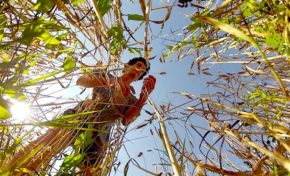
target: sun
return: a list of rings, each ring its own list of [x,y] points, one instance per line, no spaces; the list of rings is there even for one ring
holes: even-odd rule
[[[18,122],[23,122],[27,120],[28,120],[29,117],[31,112],[30,108],[28,104],[24,102],[20,102],[17,101],[13,102],[13,104],[10,109],[12,117],[12,119]]]

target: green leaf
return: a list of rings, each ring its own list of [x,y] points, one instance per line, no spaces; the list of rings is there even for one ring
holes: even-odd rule
[[[49,73],[34,79],[27,81],[21,85],[24,86],[29,86],[37,84],[42,81],[46,79],[47,78],[54,76],[64,71],[54,71],[56,72]]]
[[[113,26],[108,32],[108,33],[110,37],[115,37],[113,38],[119,41],[121,41],[123,38],[123,31],[122,27],[118,25],[119,26]]]
[[[45,19],[41,18],[39,20],[42,25],[43,25],[43,29],[55,31],[59,31],[68,32],[66,31],[70,28],[63,26],[62,26],[59,24],[57,20],[50,19],[50,20]]]
[[[63,69],[66,71],[69,71],[75,68],[76,67],[76,63],[74,58],[70,56],[67,56],[64,61],[63,65]]]
[[[26,173],[26,175],[34,175],[35,173],[35,172],[30,170],[26,168],[19,168],[19,172],[23,174]],[[17,170],[18,172],[18,169]]]
[[[20,166],[29,161],[31,161],[32,157],[36,156],[37,153],[44,148],[44,144],[39,144],[41,145],[37,145],[34,149],[33,147],[33,150],[26,155],[23,155],[25,156],[21,158],[17,161],[16,166]]]
[[[19,101],[26,101],[28,100],[26,96],[23,94],[22,90],[18,87],[11,87],[9,88],[4,90],[3,93],[5,94],[11,98]]]
[[[186,29],[189,31],[193,31],[197,29],[198,28],[202,27],[203,25],[203,23],[201,22],[193,22],[193,23],[187,26]]]
[[[7,23],[7,19],[5,15],[3,14],[1,14],[0,17],[0,42],[1,44],[4,33],[4,28],[5,28]]]
[[[6,26],[7,22],[7,17],[3,14],[1,14],[0,17],[0,29],[4,29],[7,25]]]
[[[186,27],[187,30],[192,31],[193,31],[204,26],[206,24],[199,19],[194,16],[191,18],[192,23],[187,26]]]
[[[22,37],[19,41],[23,44],[29,45],[35,37],[36,37],[47,44],[55,45],[56,44],[60,44],[60,41],[58,40],[50,34],[48,30],[58,31],[65,30],[65,28],[60,26],[57,26],[57,22],[53,20],[48,21],[42,18],[40,18],[36,20],[29,23],[27,23],[23,25],[25,28],[23,32]]]
[[[20,145],[19,144],[22,142],[22,138],[16,138],[13,143],[9,148],[7,148],[5,152],[9,153],[7,154],[13,154],[11,153],[15,152],[16,147]]]
[[[60,116],[54,119],[54,120],[58,121],[56,120],[66,120],[76,117],[84,115],[92,114],[98,112],[96,111],[90,111],[86,112],[83,112],[75,114],[71,114],[65,115]]]
[[[101,11],[102,16],[106,14],[109,10],[111,7],[111,0],[98,0],[97,3],[98,7]]]
[[[77,7],[84,2],[82,1],[84,0],[72,0],[72,4]]]
[[[1,98],[3,93],[4,93],[4,89],[1,85],[0,88],[0,94]]]
[[[60,44],[60,41],[53,37],[48,31],[49,30],[45,30],[45,32],[44,32],[38,37],[37,38],[47,44],[53,45],[57,45]]]
[[[131,161],[130,159],[126,164],[124,168],[124,176],[128,176],[127,175],[129,169],[129,165]]]
[[[128,14],[128,20],[140,21],[144,21],[144,16],[143,15],[133,14]]]
[[[139,56],[142,56],[142,53],[141,53],[143,49],[141,48],[137,48],[129,47],[128,49],[130,53],[134,54],[138,53],[136,54],[139,54]]]
[[[27,69],[24,69],[23,71],[23,75],[29,75],[30,73],[31,72]]]
[[[34,9],[39,13],[44,13],[51,10],[53,8],[54,4],[51,0],[37,0],[36,5],[35,3]]]
[[[113,54],[117,51],[122,48],[125,48],[126,46],[126,42],[123,36],[123,30],[122,26],[118,25],[119,26],[113,26],[108,32],[109,37],[112,37],[113,38],[111,42],[110,41],[110,46],[112,53]]]
[[[4,152],[2,151],[0,151],[0,160],[3,161],[5,156]],[[0,172],[1,174],[1,169]]]
[[[271,48],[276,49],[280,46],[283,45],[283,41],[280,35],[279,34],[274,32],[272,35],[268,35],[265,40],[266,44],[268,44]]]
[[[10,118],[11,116],[10,112],[5,108],[4,107],[0,105],[0,120],[4,120]]]
[[[29,45],[32,41],[34,37],[38,37],[39,36],[46,31],[43,28],[42,24],[40,20],[36,20],[38,21],[35,21],[31,23],[26,24],[25,27],[26,25],[24,32],[23,30],[22,38],[20,40],[21,43],[27,45]]]
[[[56,38],[59,40],[63,40],[66,39],[69,34],[70,33],[64,33],[60,35]]]
[[[64,159],[64,160],[61,166],[62,170],[66,171],[72,167],[76,166],[77,165],[83,160],[84,156],[83,154],[72,154],[68,156]]]
[[[0,167],[0,175],[3,176],[10,176],[12,174],[10,170],[2,170]]]
[[[215,26],[226,32],[249,42],[253,44],[254,45],[256,45],[256,43],[253,39],[253,38],[247,35],[242,31],[230,25],[217,20],[210,17],[204,16],[200,16],[200,15],[196,17],[198,18],[205,22]]]
[[[91,130],[88,130],[82,133],[80,133],[80,134],[76,139],[74,143],[74,146],[73,146],[75,150],[79,152],[83,149],[85,148],[93,142],[92,137],[93,134]]]
[[[173,50],[175,46],[169,45],[165,45],[166,48],[170,50]]]
[[[10,55],[6,54],[5,54],[1,55],[2,64],[3,63],[12,65],[10,61],[11,60]],[[15,65],[11,66],[14,67],[14,66]],[[6,66],[3,67],[4,69],[5,67]],[[0,35],[0,37],[1,37],[1,36]],[[0,42],[1,42],[1,41],[0,40]],[[6,67],[6,68],[7,68],[8,67]]]

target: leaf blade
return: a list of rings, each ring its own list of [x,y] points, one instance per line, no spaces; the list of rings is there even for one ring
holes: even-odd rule
[[[10,118],[11,116],[10,112],[5,108],[4,107],[0,105],[0,121],[3,120]]]

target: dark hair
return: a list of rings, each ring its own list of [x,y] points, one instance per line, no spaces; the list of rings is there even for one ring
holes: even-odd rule
[[[138,80],[144,79],[142,78],[147,74],[150,69],[150,63],[146,61],[143,57],[137,57],[135,58],[131,58],[133,59],[129,60],[127,64],[129,65],[133,65],[137,63],[139,61],[143,62],[146,66],[146,71],[142,74]]]

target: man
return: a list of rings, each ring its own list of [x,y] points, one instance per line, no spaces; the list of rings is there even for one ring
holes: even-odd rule
[[[118,77],[114,77],[99,70],[94,74],[86,74],[80,77],[77,81],[77,85],[89,88],[93,88],[93,95],[91,100],[85,100],[80,102],[75,108],[64,111],[64,116],[76,114],[78,117],[72,120],[78,120],[80,123],[72,129],[60,128],[54,128],[49,130],[42,136],[41,136],[15,155],[13,159],[9,161],[4,161],[4,169],[19,168],[25,168],[31,171],[35,171],[39,169],[48,167],[49,161],[60,152],[68,146],[73,144],[78,135],[83,132],[81,129],[87,128],[91,125],[94,130],[92,134],[92,143],[84,146],[84,158],[81,163],[81,167],[86,170],[87,174],[85,175],[90,175],[90,168],[94,167],[101,162],[105,154],[109,139],[110,130],[113,124],[120,119],[123,125],[129,125],[138,116],[149,95],[155,87],[156,79],[150,75],[144,79],[142,89],[138,99],[133,95],[134,89],[130,84],[135,81],[142,79],[147,73],[150,67],[144,58],[140,57],[131,59],[124,67],[122,76]],[[86,113],[86,115],[77,115]]]

